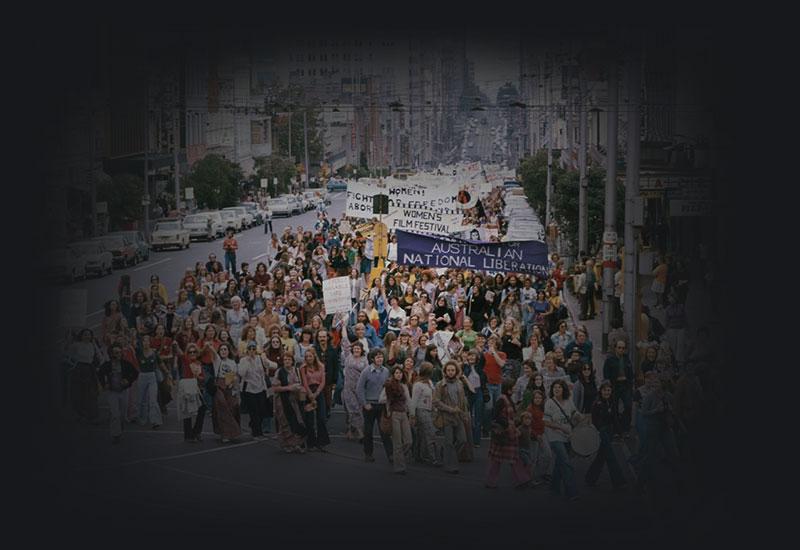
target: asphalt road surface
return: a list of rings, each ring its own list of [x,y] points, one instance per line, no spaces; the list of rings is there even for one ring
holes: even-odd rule
[[[473,462],[461,464],[460,475],[447,474],[441,469],[410,463],[407,476],[394,475],[377,437],[374,463],[365,463],[360,445],[343,438],[344,416],[341,406],[334,408],[328,427],[332,440],[327,453],[284,454],[275,439],[252,440],[243,415],[243,435],[237,444],[222,444],[213,433],[210,416],[206,420],[201,443],[185,443],[172,402],[162,426],[158,431],[126,423],[120,445],[112,445],[107,424],[108,410],[101,395],[101,425],[79,424],[63,403],[60,385],[52,383],[59,376],[58,346],[46,346],[49,354],[40,375],[48,381],[35,392],[46,405],[35,414],[46,423],[34,436],[35,459],[28,466],[36,473],[29,492],[38,514],[47,514],[52,531],[70,537],[83,536],[104,544],[138,541],[153,544],[168,540],[232,540],[250,536],[265,544],[284,540],[301,546],[338,540],[363,541],[373,547],[423,542],[485,547],[499,541],[581,543],[612,541],[616,547],[657,545],[688,528],[687,520],[699,517],[697,500],[655,503],[634,493],[613,491],[606,471],[595,488],[583,487],[582,479],[591,459],[573,459],[580,501],[551,496],[546,485],[522,491],[513,490],[509,467],[504,465],[499,489],[484,489],[489,441],[483,439]],[[131,274],[133,289],[147,286],[150,275],[156,272],[172,294],[185,270],[213,252],[222,257],[220,240],[209,243],[193,243],[188,250],[153,253],[149,262],[102,279],[80,282],[70,287],[88,289],[90,325],[99,324],[104,301],[115,296],[120,274]],[[267,253],[263,226],[239,234],[239,260],[254,264]],[[293,218],[273,220],[274,231],[281,232],[286,225],[312,227],[316,213],[310,212]],[[53,315],[59,289],[48,289],[41,315]],[[340,218],[344,203],[344,193],[333,195],[328,215]],[[624,463],[628,450],[620,443],[616,453]],[[633,484],[632,470],[623,464],[629,484]],[[45,498],[38,498],[34,488],[40,488]]]

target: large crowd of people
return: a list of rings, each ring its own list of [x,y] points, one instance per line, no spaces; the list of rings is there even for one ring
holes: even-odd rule
[[[223,246],[224,266],[213,253],[186,271],[177,288],[167,289],[154,274],[147,288],[132,289],[124,276],[116,297],[109,297],[99,333],[84,329],[69,344],[69,395],[74,412],[85,421],[99,422],[98,399],[108,400],[112,442],[120,443],[125,424],[135,422],[157,430],[175,414],[186,443],[200,442],[207,415],[221,443],[234,444],[248,432],[252,438],[276,437],[285,453],[325,452],[331,442],[329,419],[337,406],[345,412],[345,438],[361,447],[365,461],[374,462],[376,430],[393,471],[405,475],[410,460],[454,474],[489,439],[486,487],[496,489],[502,465],[508,463],[518,489],[548,483],[551,491],[573,499],[579,494],[569,436],[578,426],[592,424],[601,440],[582,485],[594,486],[605,467],[615,489],[627,484],[618,443],[634,436],[639,449],[631,459],[639,489],[646,489],[662,456],[676,472],[690,448],[703,407],[704,384],[697,374],[713,360],[702,331],[686,350],[683,335],[676,336],[677,315],[660,334],[651,321],[636,342],[630,342],[617,317],[603,364],[594,364],[596,346],[582,321],[594,315],[597,278],[591,260],[578,262],[578,269],[568,270],[556,253],[547,267],[537,274],[485,273],[459,269],[438,270],[396,263],[396,238],[389,244],[389,264],[373,278],[374,261],[367,256],[367,238],[355,229],[343,234],[340,222],[321,212],[313,229],[288,228],[267,238],[267,258],[253,267],[235,260],[236,241],[231,233]],[[348,276],[353,307],[350,313],[326,314],[322,289],[325,278]],[[505,231],[502,193],[496,192],[469,216],[473,222]],[[580,318],[568,308],[568,292],[583,300]],[[681,303],[678,289],[664,299],[671,304]]]

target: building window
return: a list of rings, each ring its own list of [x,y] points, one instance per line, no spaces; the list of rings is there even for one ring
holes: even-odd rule
[[[251,120],[251,144],[256,145],[265,144],[265,131],[264,133],[265,126],[264,121],[258,120]]]

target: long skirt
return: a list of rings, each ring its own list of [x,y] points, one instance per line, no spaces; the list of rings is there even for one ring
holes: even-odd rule
[[[71,373],[70,382],[70,392],[72,405],[75,412],[83,418],[90,420],[95,420],[99,417],[98,404],[98,382],[94,366],[88,363],[78,363]]]
[[[285,397],[276,393],[274,400],[275,417],[280,437],[280,444],[282,449],[289,450],[303,445],[306,433],[305,424],[303,423],[302,416],[297,400],[293,395]],[[289,411],[285,410],[288,404]]]
[[[214,405],[212,409],[212,420],[214,433],[219,435],[224,439],[235,439],[241,435],[240,414],[238,398],[234,397],[230,388],[218,388],[214,396]]]

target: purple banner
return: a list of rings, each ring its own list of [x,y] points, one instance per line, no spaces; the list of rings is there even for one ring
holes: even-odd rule
[[[398,244],[398,263],[403,264],[439,268],[459,268],[483,271],[529,273],[539,272],[548,265],[548,252],[546,243],[538,241],[513,241],[497,243],[490,242],[480,243],[451,238],[434,237],[397,230]]]

